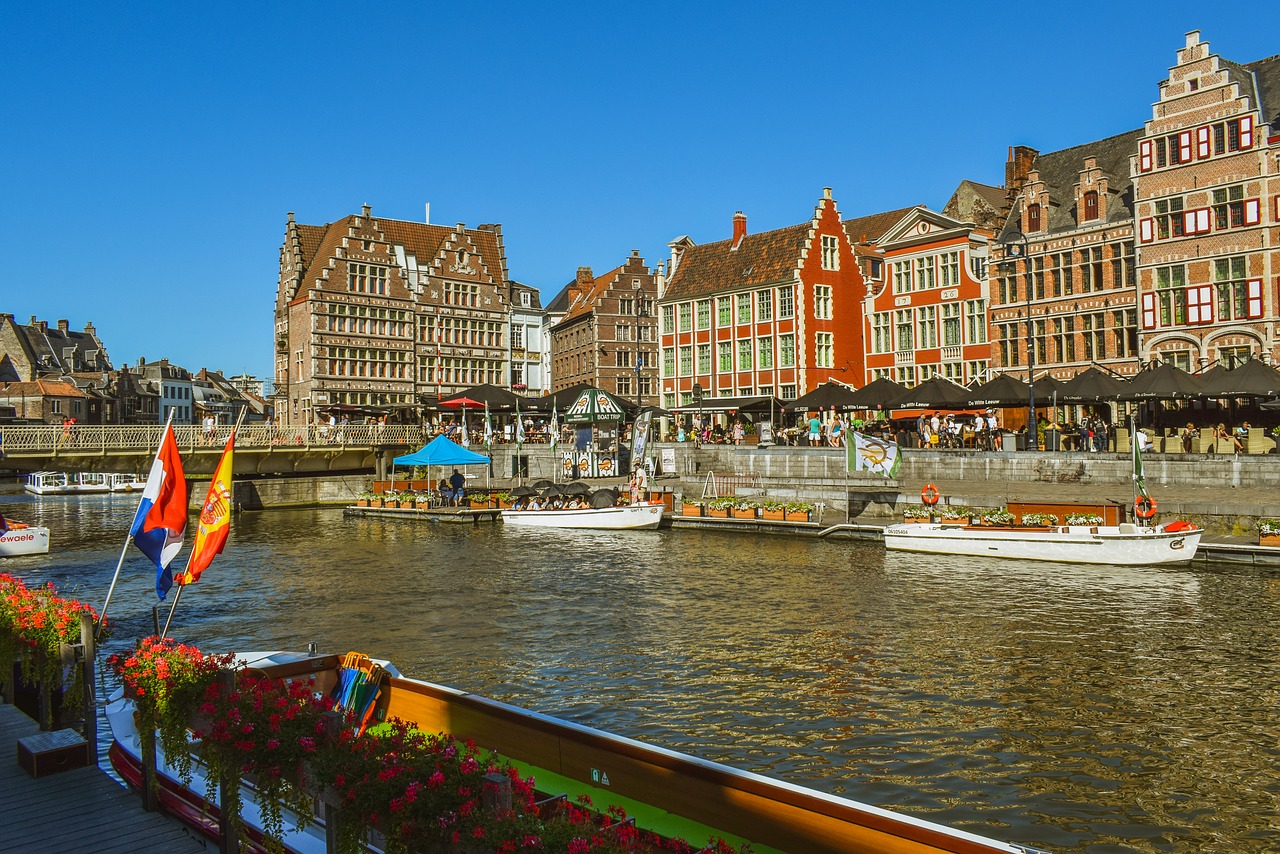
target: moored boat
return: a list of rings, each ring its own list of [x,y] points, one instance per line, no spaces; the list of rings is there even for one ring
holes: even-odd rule
[[[539,794],[550,792],[573,799],[585,794],[599,805],[625,803],[642,807],[645,830],[695,841],[701,833],[750,843],[753,851],[828,854],[945,852],[1023,854],[1030,849],[739,770],[432,683],[402,677],[392,666],[380,662],[381,675],[371,714],[376,721],[402,720],[427,733],[447,732],[517,763],[522,775],[533,775]],[[343,658],[292,653],[241,654],[240,661],[266,677],[288,680],[314,680],[315,691],[341,690]],[[217,823],[217,805],[203,804],[200,794],[206,790],[199,763],[192,767],[192,780],[184,786],[161,752],[157,764],[161,801],[180,818],[210,836]],[[114,739],[109,756],[118,773],[136,790],[142,785],[141,752],[131,701],[116,693],[106,712]],[[286,819],[283,840],[287,850],[303,852],[325,851],[325,826],[314,822],[298,830]],[[249,838],[262,842],[261,821],[253,789],[244,786],[242,818]]]
[[[112,473],[107,475],[110,492],[123,492],[127,493],[144,490],[146,483],[146,478],[142,475],[126,473]]]
[[[661,523],[664,505],[660,502],[596,508],[519,510],[514,508],[501,511],[504,524],[519,526],[613,530],[631,530],[656,529]]]
[[[1165,526],[1149,527],[1128,523],[1111,526],[1053,526],[1030,528],[928,523],[905,523],[890,525],[883,533],[887,550],[939,554],[1010,558],[1030,560],[1126,566],[1188,562],[1195,557],[1203,530],[1184,522],[1175,522]]]
[[[24,489],[28,492],[39,495],[108,493],[111,489],[107,475],[93,472],[64,472],[42,471],[29,474],[24,477]]]
[[[50,533],[47,527],[28,525],[0,518],[0,557],[6,557],[39,554],[48,554],[50,547]]]

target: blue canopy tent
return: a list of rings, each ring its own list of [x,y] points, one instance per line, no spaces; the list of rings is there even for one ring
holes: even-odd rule
[[[468,450],[441,434],[419,450],[393,459],[392,484],[394,489],[395,472],[394,465],[414,466],[465,466],[471,464],[489,464],[491,457]]]

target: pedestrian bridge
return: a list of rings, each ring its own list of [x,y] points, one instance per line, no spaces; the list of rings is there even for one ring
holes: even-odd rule
[[[423,446],[425,431],[417,425],[354,425],[287,428],[261,424],[243,425],[236,433],[234,467],[236,476],[313,474],[351,472],[384,474],[392,458]],[[0,428],[0,469],[38,471],[147,473],[163,434],[164,426],[27,426],[7,425]],[[223,425],[208,433],[202,426],[173,426],[186,474],[212,476],[232,428]]]

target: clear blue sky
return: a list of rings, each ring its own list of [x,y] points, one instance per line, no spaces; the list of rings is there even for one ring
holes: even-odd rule
[[[1141,126],[1187,30],[1196,29],[1227,60],[1251,62],[1280,52],[1280,6],[1273,2],[1204,4],[1177,1],[1158,4],[720,3],[645,4],[435,3],[16,4],[6,8],[0,64],[5,79],[1,127],[0,311],[96,326],[115,364],[166,357],[180,364],[271,377],[273,304],[286,212],[311,225],[334,221],[369,203],[380,217],[420,220],[429,201],[433,223],[503,223],[511,275],[552,295],[583,265],[610,270],[634,248],[655,265],[677,234],[705,243],[730,236],[733,211],[746,211],[753,233],[805,220],[827,185],[847,217],[924,203],[938,210],[962,178],[1000,185],[1007,146],[1024,143],[1048,152]]]

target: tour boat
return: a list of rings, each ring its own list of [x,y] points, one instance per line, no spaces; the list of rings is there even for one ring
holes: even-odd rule
[[[50,533],[47,527],[27,525],[0,517],[0,533],[0,557],[6,557],[48,553],[50,548]]]
[[[108,475],[109,488],[111,492],[123,492],[127,493],[143,490],[146,485],[146,478],[142,475],[122,473],[113,473]]]
[[[106,474],[87,472],[74,472],[70,473],[46,471],[27,474],[24,479],[24,489],[28,492],[39,495],[105,493],[111,490]]]
[[[1076,525],[1030,528],[938,523],[903,523],[891,525],[884,530],[884,542],[887,550],[938,554],[994,557],[1057,562],[1129,566],[1188,562],[1195,557],[1203,530],[1184,522],[1174,522],[1164,526],[1150,527],[1127,523],[1109,526],[1090,526]]]
[[[521,510],[505,509],[501,513],[504,524],[520,526],[614,530],[658,529],[665,506],[660,502],[598,508]]]
[[[427,733],[445,732],[497,753],[516,764],[522,776],[533,776],[539,798],[589,796],[597,806],[631,804],[627,811],[634,818],[640,807],[642,828],[665,837],[679,837],[697,845],[717,836],[738,845],[748,841],[753,851],[822,854],[958,852],[965,854],[1026,854],[1034,849],[1004,842],[640,742],[444,686],[403,677],[390,663],[378,662],[381,671],[370,717],[375,721],[402,720]],[[184,787],[157,745],[156,783],[163,808],[208,837],[217,838],[219,806],[205,802],[206,783],[200,763],[194,763],[191,783]],[[240,662],[262,676],[285,679],[313,679],[317,691],[331,691],[342,683],[341,667],[350,656],[274,652],[239,654]],[[141,752],[131,701],[118,689],[105,711],[114,739],[108,754],[113,767],[131,788],[141,790],[143,776]],[[325,851],[326,825],[315,816],[300,830],[286,814],[283,843],[287,851],[318,854]],[[252,850],[260,850],[264,843],[254,789],[243,782],[241,819]]]

